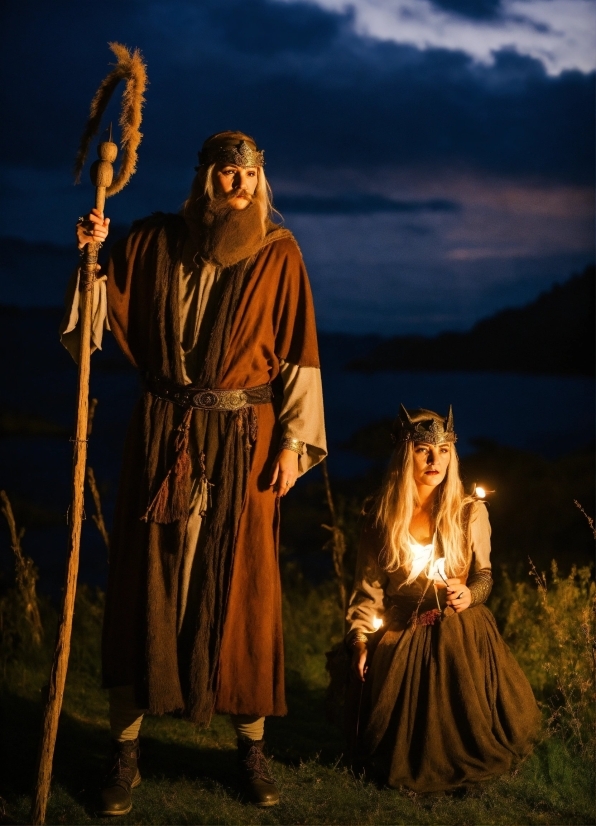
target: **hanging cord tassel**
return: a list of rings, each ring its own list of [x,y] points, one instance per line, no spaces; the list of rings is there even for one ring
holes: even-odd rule
[[[188,448],[190,425],[193,409],[189,408],[177,430],[175,445],[176,458],[172,466],[168,471],[156,494],[142,517],[142,521],[168,524],[176,521],[188,515],[190,492],[190,482],[191,462]]]
[[[257,438],[258,428],[258,420],[254,405],[248,405],[238,411],[235,419],[238,432],[243,436],[243,448],[249,454]]]
[[[206,473],[206,465],[204,452],[201,452],[199,458],[199,467],[201,475],[199,481],[201,487],[200,500],[200,506],[199,513],[203,519],[206,515],[208,510],[212,504],[211,489],[215,486],[208,479]]]
[[[256,440],[258,429],[258,420],[254,405],[250,405],[241,410],[241,416],[239,417],[238,426],[244,434],[244,448],[249,454]]]
[[[421,618],[432,612],[438,610],[433,608],[431,612],[426,612],[426,614],[421,615],[419,613],[420,606],[421,606],[430,585],[430,579],[427,583],[425,588],[419,599],[414,611],[411,616],[409,621],[411,630],[413,633],[419,625],[424,625],[429,624],[425,621],[421,622]]]

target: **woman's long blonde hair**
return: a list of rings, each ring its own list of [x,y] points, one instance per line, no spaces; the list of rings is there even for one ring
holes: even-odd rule
[[[184,217],[191,220],[201,213],[205,200],[213,200],[216,196],[214,185],[213,176],[216,164],[199,166],[191,187],[191,190],[188,197],[182,206],[181,213]],[[258,206],[265,231],[275,215],[281,219],[280,213],[273,206],[271,188],[267,180],[263,167],[259,167],[257,185],[254,196],[254,203]]]
[[[409,531],[415,507],[420,504],[413,472],[413,453],[415,444],[410,440],[399,443],[394,452],[382,487],[376,499],[373,512],[376,524],[381,528],[385,539],[379,560],[386,571],[393,572],[402,568],[410,573],[412,564],[411,537]],[[464,506],[473,501],[473,497],[466,496],[459,473],[459,462],[454,443],[449,443],[451,455],[445,478],[439,486],[434,500],[433,519],[438,541],[445,557],[445,569],[448,576],[461,576],[468,570],[470,553],[465,535]],[[444,418],[433,411],[423,409],[409,412],[411,421],[415,422],[435,419],[443,424]]]

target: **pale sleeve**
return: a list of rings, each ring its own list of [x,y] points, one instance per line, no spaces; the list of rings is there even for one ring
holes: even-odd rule
[[[282,429],[282,438],[297,439],[305,444],[303,452],[299,457],[299,475],[301,475],[321,461],[327,454],[327,447],[324,417],[321,376],[320,369],[316,367],[303,367],[287,362],[281,362],[280,373],[283,389],[283,399],[279,418]]]
[[[388,574],[379,566],[377,552],[371,545],[371,531],[364,529],[358,552],[356,571],[353,590],[350,599],[346,617],[348,625],[348,631],[346,637],[348,641],[357,633],[363,633],[370,634],[377,630],[373,621],[382,619],[385,611],[384,600],[385,589],[388,582]]]
[[[486,505],[478,501],[474,506],[470,520],[470,530],[471,548],[473,555],[472,573],[484,568],[491,568],[490,554],[491,552],[491,528]]]
[[[61,342],[71,355],[75,362],[79,361],[80,341],[79,316],[80,312],[80,293],[79,289],[80,275],[80,268],[73,273],[68,286],[65,299],[65,314],[59,329]],[[93,302],[91,336],[91,352],[102,348],[102,343],[104,330],[110,330],[107,311],[106,277],[102,276],[95,281],[93,289]]]

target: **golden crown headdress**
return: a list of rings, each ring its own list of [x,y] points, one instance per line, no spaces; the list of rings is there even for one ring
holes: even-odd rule
[[[457,442],[457,437],[454,431],[454,426],[452,406],[450,404],[447,416],[442,422],[434,418],[425,419],[414,422],[406,408],[401,403],[399,413],[393,427],[393,436],[397,443],[408,441],[419,442],[436,445],[448,442]]]
[[[264,166],[264,150],[258,150],[255,146],[251,146],[246,140],[242,140],[234,142],[224,140],[220,143],[214,142],[203,147],[199,154],[199,165],[209,165],[215,163],[226,164],[230,164],[241,167],[260,167]]]

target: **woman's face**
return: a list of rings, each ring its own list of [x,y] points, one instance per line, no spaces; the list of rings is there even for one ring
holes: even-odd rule
[[[416,442],[413,448],[413,469],[415,482],[418,487],[430,486],[435,489],[445,478],[451,455],[451,446],[448,442],[436,445],[426,443]]]
[[[230,164],[222,166],[217,165],[214,177],[218,193],[229,196],[229,204],[233,209],[241,210],[247,207],[251,201],[256,189],[258,181],[258,167],[240,167]]]

